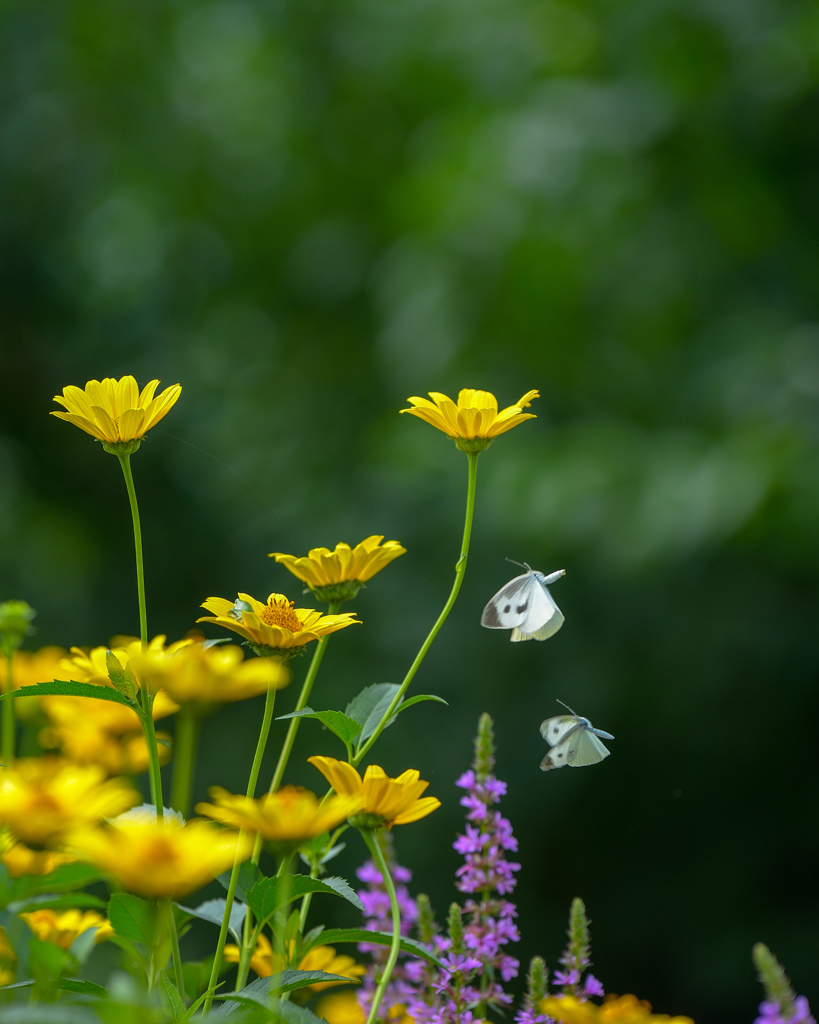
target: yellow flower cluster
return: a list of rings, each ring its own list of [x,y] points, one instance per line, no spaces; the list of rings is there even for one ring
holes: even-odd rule
[[[639,1000],[636,996],[628,994],[621,996],[610,996],[600,1005],[587,1001],[582,1001],[574,996],[548,996],[539,1003],[540,1011],[562,1024],[694,1024],[693,1019],[682,1016],[653,1015],[650,1003]]]
[[[345,977],[351,982],[357,982],[365,975],[366,968],[347,955],[338,955],[333,946],[317,946],[310,950],[298,963],[298,969],[304,971],[320,971]],[[259,977],[268,977],[285,969],[288,965],[280,955],[274,952],[268,939],[264,934],[260,934],[250,965]],[[239,963],[240,951],[237,945],[226,945],[224,951],[224,957],[227,962]],[[321,991],[328,988],[344,984],[343,980],[317,983],[307,987],[312,991]]]
[[[367,1015],[359,1003],[355,992],[350,991],[339,993],[334,993],[324,997],[316,1007],[316,1014],[330,1024],[366,1024]],[[407,1014],[406,1007],[403,1003],[396,1003],[387,1010],[385,1024],[414,1024],[412,1017]],[[475,1024],[483,1024],[476,1017]]]
[[[12,684],[14,689],[53,680],[59,663],[66,657],[67,653],[62,647],[48,646],[34,652],[19,650],[15,651],[13,657],[13,671]],[[28,722],[36,717],[40,706],[38,697],[16,701],[15,711],[18,718]],[[0,692],[6,692],[7,686],[6,672],[0,671]]]
[[[335,827],[360,808],[358,799],[336,796],[320,802],[314,794],[300,787],[287,786],[274,793],[256,799],[231,794],[218,786],[208,790],[215,804],[199,803],[196,808],[198,813],[233,827],[243,829],[270,842],[280,844],[299,844]]]
[[[38,939],[52,943],[67,951],[79,935],[92,928],[96,929],[95,942],[99,943],[113,934],[113,927],[110,922],[100,914],[93,910],[83,911],[76,909],[69,909],[61,913],[49,908],[45,908],[19,914],[32,932]]]
[[[51,724],[40,733],[40,743],[48,749],[59,748],[63,754],[79,764],[99,764],[111,775],[134,774],[147,770],[148,752],[139,718],[135,711],[123,704],[74,696],[47,696],[40,699],[41,706]],[[105,647],[83,650],[76,647],[56,665],[54,679],[71,680],[110,687],[106,657],[109,649]],[[139,640],[120,638],[124,642],[110,650],[124,668],[129,668],[133,659],[140,655],[141,647]],[[179,707],[164,690],[156,694],[153,706],[153,719],[157,720],[177,712]],[[150,642],[149,651],[159,656],[164,650],[165,636],[157,636]],[[160,745],[160,761],[166,762],[170,757],[170,746]],[[160,733],[159,737],[167,743],[170,737]]]

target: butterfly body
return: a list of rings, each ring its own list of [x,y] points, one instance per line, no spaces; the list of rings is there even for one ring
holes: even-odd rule
[[[551,748],[539,766],[544,771],[569,765],[574,767],[591,765],[599,762],[611,754],[600,739],[615,739],[612,735],[593,726],[589,720],[572,712],[568,715],[562,715],[546,719],[540,726],[541,734]]]
[[[511,642],[517,642],[531,639],[544,640],[557,633],[565,620],[547,587],[565,574],[565,570],[559,570],[548,575],[524,565],[527,572],[513,579],[497,592],[484,608],[480,623],[488,629],[512,629]]]

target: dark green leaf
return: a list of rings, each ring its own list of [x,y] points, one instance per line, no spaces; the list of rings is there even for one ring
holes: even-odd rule
[[[108,990],[104,987],[86,979],[74,978],[62,978],[59,984],[59,988],[68,991],[103,998],[108,996]]]
[[[280,904],[279,890],[279,880],[274,877],[262,879],[256,883],[247,895],[247,901],[248,905],[259,920],[266,920],[274,914]]]
[[[247,893],[257,882],[265,877],[258,866],[248,861],[241,865],[239,872],[239,876],[236,891],[236,895],[247,904]],[[224,889],[228,891],[231,873],[231,871],[220,874],[217,879]]]
[[[11,885],[10,899],[18,901],[39,893],[64,892],[80,888],[100,880],[103,876],[96,868],[82,864],[66,864],[60,866],[50,873],[45,875],[24,875],[15,880]]]
[[[392,934],[359,929],[348,928],[350,929],[325,929],[320,936],[321,944],[333,945],[340,942],[362,942],[388,946],[392,943]],[[420,943],[410,939],[402,938],[400,945],[401,951],[420,957],[437,966],[442,966],[440,960],[424,946]]]
[[[69,953],[74,957],[77,962],[78,967],[86,962],[96,945],[96,939],[97,927],[90,927],[78,935],[70,946]]]
[[[215,1000],[226,1000],[225,1005],[219,1015],[223,1015],[240,1003],[272,1007],[282,1020],[306,1024],[320,1020],[314,1014],[290,1003],[271,998],[271,992],[288,992],[322,982],[350,980],[341,976],[317,971],[286,970],[275,975],[263,978],[259,978],[238,992],[215,996]],[[295,1015],[288,1015],[283,1011],[286,1006],[298,1011]]]
[[[160,976],[159,991],[160,1000],[163,1008],[173,1021],[178,1021],[186,1014],[186,1005],[175,986],[164,973]]]
[[[10,698],[54,695],[65,696],[77,696],[105,700],[126,705],[133,708],[135,704],[112,686],[73,681],[54,680],[25,686],[7,693],[0,695],[0,700]]]
[[[438,696],[432,695],[417,695],[402,702],[396,710],[396,715],[413,705],[420,702],[427,701],[432,701],[439,702],[448,706],[448,702]]]
[[[225,899],[218,898],[205,901],[194,909],[177,904],[181,910],[195,917],[212,923],[221,927],[226,903]],[[246,913],[246,905],[238,901],[234,901],[230,915],[229,930],[235,937],[237,942],[241,942],[240,932]]]
[[[371,684],[363,690],[350,702],[345,710],[345,715],[357,722],[364,727],[371,717],[374,710],[382,701],[384,697],[388,695],[387,706],[400,688],[397,684],[385,683]]]
[[[291,879],[292,891],[297,898],[308,892],[331,892],[344,898],[358,909],[363,911],[364,907],[356,893],[345,879],[335,876],[327,877],[320,880],[301,875],[292,875]]]
[[[300,717],[314,718],[320,721],[336,735],[347,745],[358,735],[362,727],[360,723],[339,711],[332,710],[316,712],[307,707],[299,711],[286,715],[280,716],[280,719],[284,719]]]
[[[132,894],[124,893],[116,893],[111,896],[109,903],[108,915],[116,934],[125,939],[142,943],[148,946],[152,946],[155,930],[155,911],[153,906],[147,902]]]

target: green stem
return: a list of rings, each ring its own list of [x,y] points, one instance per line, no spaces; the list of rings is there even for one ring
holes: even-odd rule
[[[410,667],[399,689],[373,733],[353,758],[352,764],[357,767],[391,720],[395,711],[402,701],[407,690],[418,669],[455,603],[465,575],[474,512],[477,472],[478,452],[467,453],[469,462],[468,473],[468,487],[464,528],[460,556],[455,568],[455,578],[449,598]]]
[[[329,640],[329,634],[318,641],[294,711],[300,711],[306,706]],[[269,788],[269,792],[275,792],[281,784],[299,728],[301,718],[291,718],[285,740]],[[341,602],[329,603],[328,615],[336,614],[341,606]],[[257,857],[254,863],[259,862]]]
[[[178,811],[187,819],[190,812],[191,798],[195,762],[201,724],[201,717],[192,713],[184,704],[175,718],[173,761],[173,769],[170,800],[171,807]]]
[[[0,754],[4,765],[10,766],[15,758],[16,734],[16,718],[13,698],[9,698],[3,702],[0,730],[1,734],[0,741]],[[7,647],[5,652],[7,657],[6,688],[6,693],[11,693],[13,689],[13,651],[12,647]]]
[[[182,963],[177,929],[172,905],[170,899],[162,899],[160,903],[166,922],[171,941],[175,983],[183,1003],[187,1004],[182,967]]]
[[[369,1015],[366,1024],[373,1024],[377,1017],[378,1009],[398,958],[400,948],[401,926],[400,910],[393,880],[377,835],[370,831],[360,830],[363,838],[380,872],[389,896],[392,915],[393,932],[389,955],[374,995]]]
[[[125,480],[132,516],[134,535],[141,645],[143,656],[147,650],[148,640],[142,538],[139,511],[130,463],[130,455],[117,455]],[[153,699],[148,686],[140,686],[140,698],[142,710],[142,722],[149,754],[150,787],[158,821],[164,820],[162,788],[157,744],[152,711]]]
[[[207,1016],[211,1008],[221,968],[224,949],[228,933],[231,912],[238,883],[241,861],[238,855],[238,850],[243,844],[245,833],[243,829],[239,834],[239,845],[231,873],[226,898],[226,905],[221,926],[211,973],[208,985],[208,995],[204,1002],[202,1010],[202,1017]]]
[[[212,1004],[215,987],[218,981],[239,874],[240,862],[237,848],[237,856],[232,869],[221,927],[208,987],[209,995],[203,1006],[203,1015],[207,1014]],[[272,686],[267,692],[262,723],[246,792],[248,798],[254,798],[258,779],[274,712],[276,690]],[[246,911],[244,937],[246,942],[252,932],[252,921],[249,926],[251,931],[247,930],[251,915],[248,907]],[[243,956],[245,942],[243,944]]]

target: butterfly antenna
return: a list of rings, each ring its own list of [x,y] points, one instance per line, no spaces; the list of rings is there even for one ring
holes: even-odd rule
[[[569,710],[574,717],[579,717],[569,706],[562,701],[558,699],[556,699],[558,703],[559,703],[568,710]]]
[[[519,566],[525,568],[528,572],[532,571],[528,563],[521,563],[517,561],[507,557],[505,560],[511,563]]]

